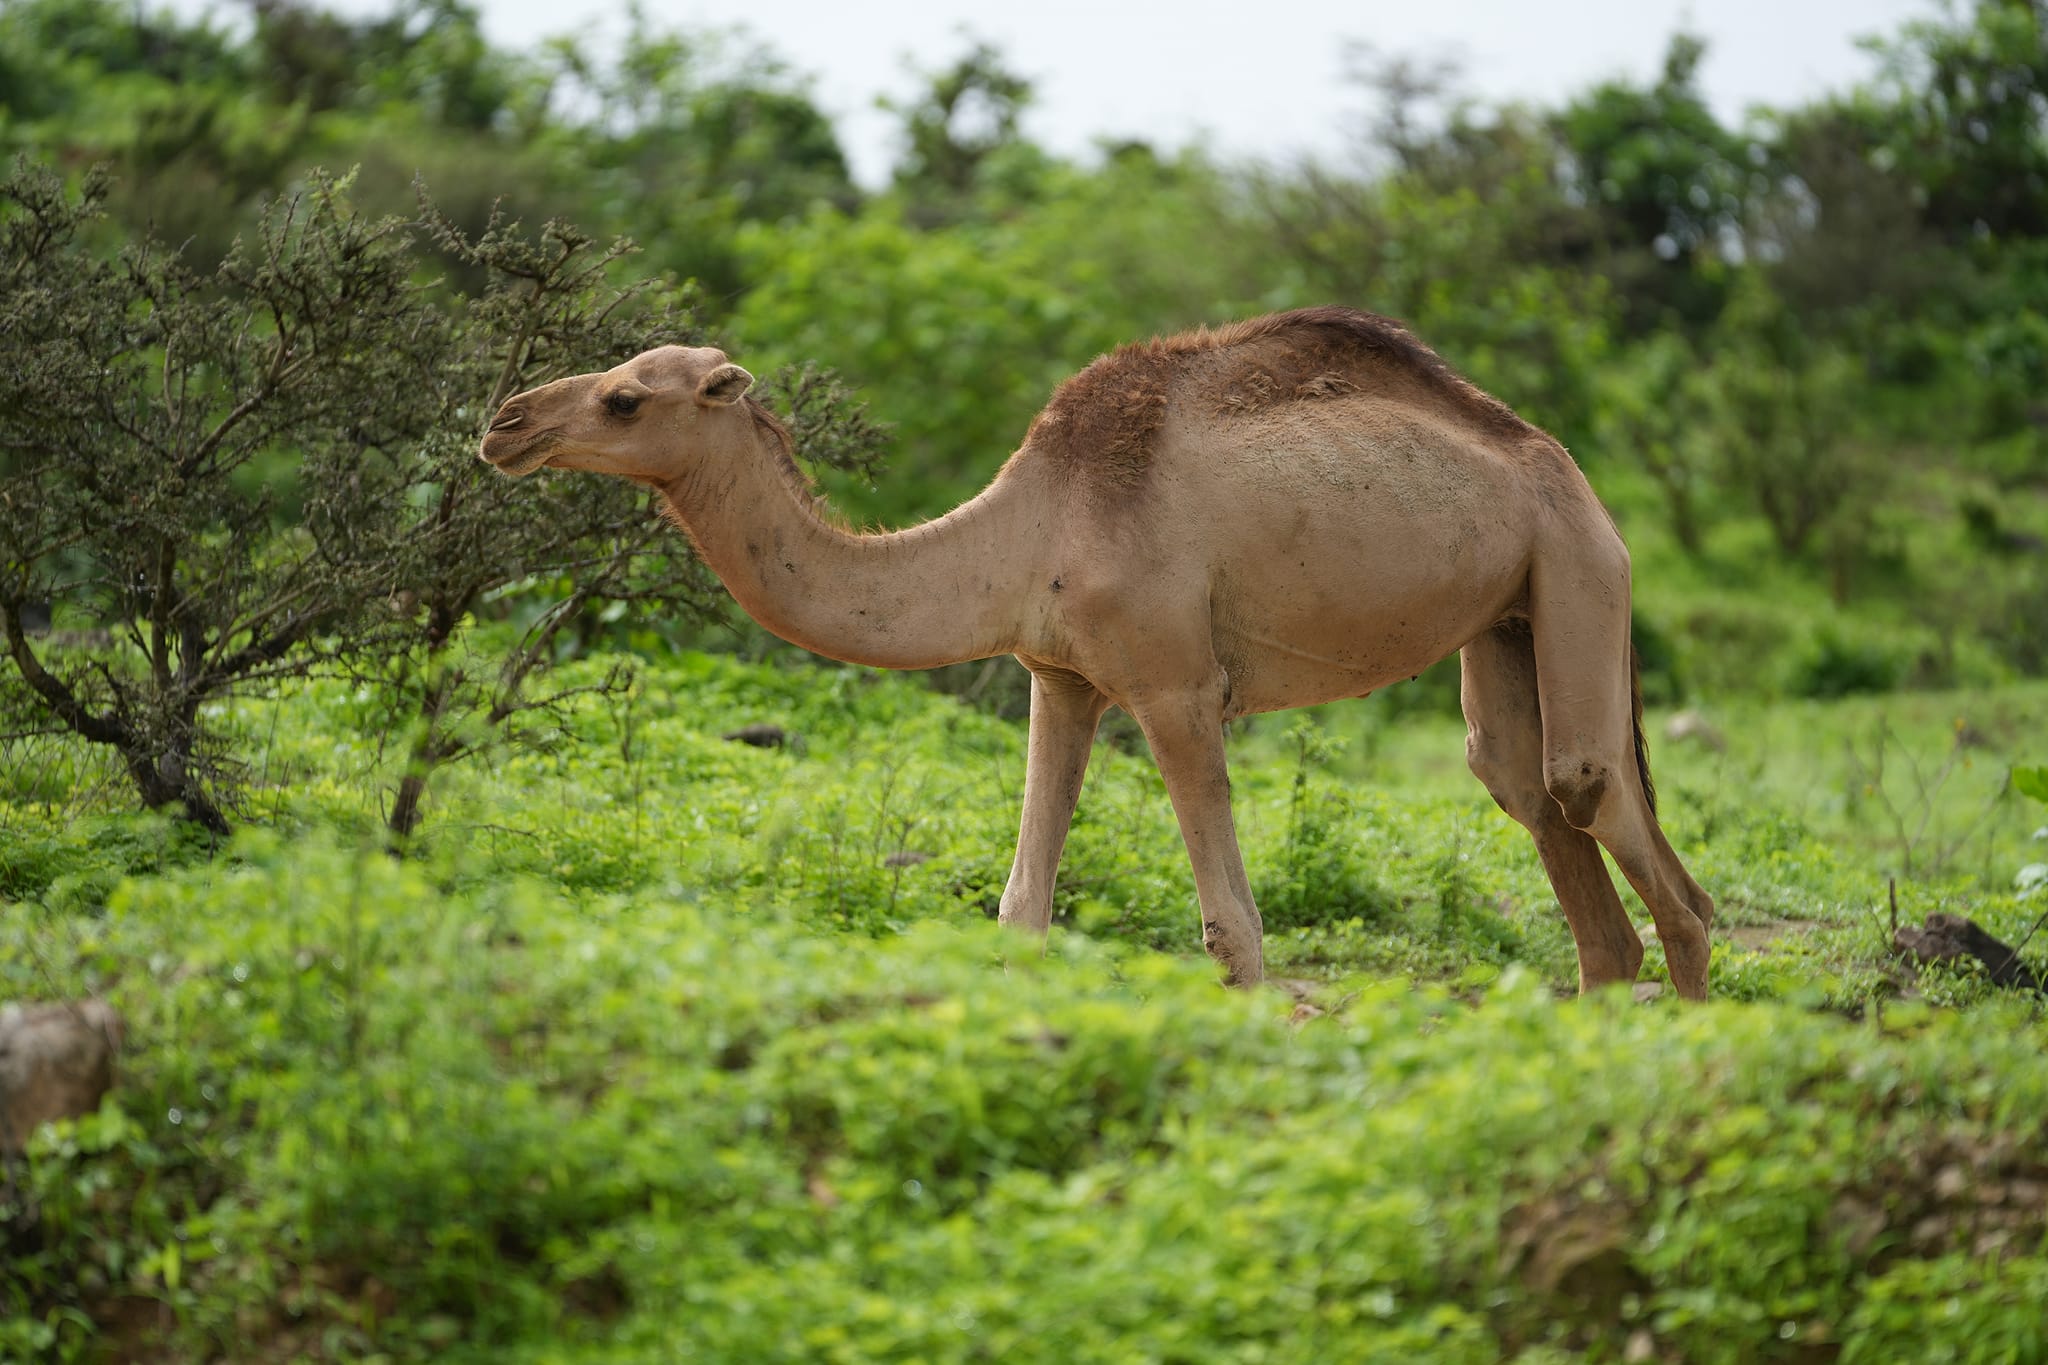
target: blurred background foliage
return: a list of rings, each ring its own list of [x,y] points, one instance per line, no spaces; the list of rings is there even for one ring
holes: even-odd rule
[[[258,0],[221,18],[192,18],[108,0],[7,0],[0,8],[0,149],[75,174],[108,165],[107,239],[154,237],[206,271],[314,166],[347,173],[363,213],[412,212],[420,182],[452,228],[475,237],[500,219],[566,218],[597,238],[633,237],[628,273],[695,282],[695,322],[758,369],[815,361],[835,367],[894,437],[882,478],[826,472],[827,488],[858,520],[899,524],[938,513],[985,482],[1059,379],[1119,341],[1277,308],[1337,300],[1401,318],[1463,371],[1559,436],[1586,466],[1637,550],[1642,631],[1659,637],[1657,696],[1968,685],[2041,671],[2048,612],[2048,44],[2039,0],[1973,0],[1869,40],[1879,62],[1865,85],[1726,123],[1700,93],[1701,39],[1678,32],[1653,79],[1604,82],[1553,108],[1489,103],[1450,61],[1356,49],[1353,151],[1319,161],[1241,165],[1194,148],[1105,143],[1088,158],[1054,156],[1025,132],[1034,89],[994,47],[972,42],[893,109],[900,155],[886,185],[857,185],[830,120],[764,34],[675,31],[635,8],[626,45],[569,33],[527,51],[494,47],[462,0],[401,0],[380,16],[348,17],[299,0]],[[449,287],[474,293],[489,283],[473,261],[435,261]],[[1447,673],[1433,682],[1433,704],[1452,704]]]

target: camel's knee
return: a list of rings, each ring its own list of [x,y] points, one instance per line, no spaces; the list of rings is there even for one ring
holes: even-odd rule
[[[1534,767],[1511,743],[1477,730],[1470,730],[1465,743],[1468,768],[1487,790],[1499,807],[1511,817],[1526,825],[1541,815],[1532,798],[1540,799],[1542,794],[1531,790]]]
[[[1577,829],[1591,831],[1595,825],[1603,805],[1616,786],[1616,773],[1612,766],[1594,758],[1574,756],[1546,761],[1544,772],[1545,789],[1562,810],[1568,823]]]
[[[1715,904],[1711,896],[1702,889],[1695,887],[1687,897],[1688,906],[1699,921],[1703,931],[1710,934],[1715,913]]]

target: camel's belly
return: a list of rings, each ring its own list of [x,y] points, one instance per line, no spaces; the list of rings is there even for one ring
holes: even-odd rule
[[[1366,695],[1414,676],[1456,651],[1506,614],[1497,602],[1480,611],[1467,604],[1441,604],[1445,610],[1433,613],[1411,602],[1390,619],[1374,612],[1334,613],[1315,622],[1219,623],[1215,651],[1230,680],[1229,714],[1240,715],[1285,709]]]
[[[1231,710],[1239,715],[1359,696],[1413,676],[1447,656],[1525,602],[1531,546],[1528,532],[1499,505],[1464,488],[1438,487],[1425,517],[1390,514],[1386,502],[1331,499],[1305,516],[1301,504],[1279,509],[1273,517],[1244,516],[1240,524],[1255,533],[1212,570],[1211,627],[1217,658],[1231,678]]]

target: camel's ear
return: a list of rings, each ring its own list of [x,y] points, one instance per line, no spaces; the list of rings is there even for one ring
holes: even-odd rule
[[[705,406],[726,405],[738,402],[754,382],[751,374],[736,364],[724,363],[711,370],[700,383],[697,392],[697,401]]]

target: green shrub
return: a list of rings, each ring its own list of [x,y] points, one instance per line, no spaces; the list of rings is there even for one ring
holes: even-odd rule
[[[1391,896],[1374,880],[1359,839],[1359,825],[1366,817],[1342,791],[1315,776],[1342,747],[1310,714],[1292,722],[1284,735],[1295,756],[1285,831],[1276,850],[1253,859],[1253,891],[1268,930],[1280,931],[1354,919],[1381,920],[1391,907]]]
[[[1898,684],[1902,670],[1897,660],[1884,650],[1870,643],[1848,641],[1829,628],[1822,628],[1795,662],[1787,690],[1796,697],[1833,698],[1860,693],[1889,691]]]

